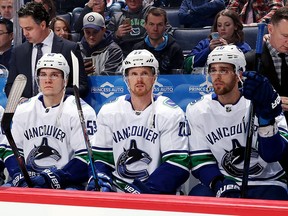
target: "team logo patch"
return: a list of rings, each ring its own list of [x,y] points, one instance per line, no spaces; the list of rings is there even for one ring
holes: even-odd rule
[[[163,103],[163,104],[173,108],[177,108],[178,106],[178,105],[174,103],[175,102],[170,99],[168,97]]]
[[[34,145],[34,147],[29,154],[27,158],[27,164],[31,166],[34,169],[32,170],[38,171],[40,172],[44,170],[44,169],[51,168],[51,166],[43,166],[39,165],[39,161],[42,159],[50,159],[53,161],[59,161],[61,158],[61,156],[59,152],[55,149],[49,146],[48,143],[47,138],[43,138],[43,140],[40,146],[38,146]]]
[[[119,157],[117,164],[117,170],[120,176],[124,178],[134,179],[137,178],[141,180],[145,180],[149,177],[149,173],[146,169],[140,170],[135,171],[129,170],[128,166],[134,165],[134,164],[138,162],[142,162],[148,165],[152,160],[152,158],[145,152],[139,149],[138,148],[135,140],[131,140],[130,147],[128,150],[124,149],[124,151]]]
[[[243,165],[244,161],[245,147],[241,146],[238,141],[234,139],[233,141],[232,139],[233,145],[233,149],[230,151],[226,151],[226,152],[223,157],[221,162],[222,166],[227,173],[232,176],[241,178],[243,175]],[[256,175],[260,173],[263,169],[263,167],[258,163],[254,164],[251,164],[249,170],[249,175]],[[259,155],[256,149],[252,148],[251,153],[251,158],[255,158],[259,157]]]
[[[87,17],[87,21],[90,22],[94,22],[95,18],[93,15],[91,15]]]

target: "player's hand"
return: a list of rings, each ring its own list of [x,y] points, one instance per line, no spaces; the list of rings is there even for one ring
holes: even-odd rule
[[[21,172],[18,172],[14,174],[11,181],[11,186],[14,187],[28,187],[28,186],[24,178],[24,177]],[[37,175],[37,173],[33,171],[28,171],[29,176],[33,178],[33,177]]]
[[[64,188],[65,180],[65,174],[62,170],[58,169],[45,169],[45,170],[41,172],[39,176],[33,177],[32,176],[31,180],[35,188],[46,188],[59,189]]]
[[[112,180],[109,176],[104,173],[98,172],[97,175],[97,179],[98,185],[95,184],[95,181],[93,176],[90,177],[87,184],[86,189],[88,191],[99,191],[99,188],[97,187],[100,187],[100,191],[105,192],[109,192],[113,191],[112,188]]]
[[[258,73],[249,71],[250,72],[244,72],[243,75],[246,78],[243,84],[243,96],[253,102],[255,108],[255,112],[257,116],[268,120],[274,120],[277,116],[281,114],[282,111],[281,102],[280,96],[278,94],[274,89],[267,78],[263,76]]]
[[[121,38],[126,35],[130,33],[132,30],[132,29],[131,25],[127,24],[123,24],[119,25],[119,26],[116,32],[116,34],[117,38]]]
[[[241,191],[239,186],[235,181],[227,179],[223,179],[225,180],[220,180],[215,184],[214,191],[216,193],[216,197],[220,197],[235,198],[240,198],[240,193]]]
[[[148,186],[146,186],[143,182],[136,178],[137,179],[134,179],[133,183],[126,186],[124,189],[126,193],[143,194],[153,194],[153,193]]]

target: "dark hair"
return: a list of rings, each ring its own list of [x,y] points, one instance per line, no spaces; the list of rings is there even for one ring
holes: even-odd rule
[[[274,14],[272,15],[271,20],[270,19],[271,24],[276,25],[283,19],[288,20],[288,8],[287,6],[283,6],[285,7],[282,7],[276,10]]]
[[[235,26],[236,26],[236,30],[234,30],[234,32],[232,36],[232,42],[234,43],[243,42],[244,40],[244,38],[243,25],[237,12],[227,9],[225,9],[221,11],[215,16],[214,22],[211,28],[211,32],[213,32],[217,31],[217,22],[219,17],[222,16],[226,16],[232,19]]]
[[[12,33],[13,31],[13,22],[5,18],[0,18],[0,24],[4,24],[6,26],[7,32],[8,33]]]
[[[18,16],[19,18],[24,17],[31,16],[38,25],[43,21],[45,21],[47,27],[49,26],[50,18],[49,14],[48,13],[44,7],[42,3],[30,2],[28,2],[20,8],[18,12]]]
[[[69,23],[64,18],[60,16],[57,16],[53,18],[50,23],[49,28],[53,30],[54,32],[54,29],[56,21],[60,21],[64,22],[65,25],[67,29],[68,33],[68,40],[71,40],[72,38],[71,33],[71,29]]]
[[[45,5],[49,6],[48,7],[48,12],[50,16],[50,19],[54,18],[56,15],[56,8],[55,4],[53,0],[42,0],[43,7]]]
[[[153,8],[149,9],[145,16],[145,22],[147,23],[149,13],[150,14],[152,14],[154,16],[163,16],[164,18],[165,25],[167,22],[167,14],[165,10],[161,8],[157,7],[151,7]]]

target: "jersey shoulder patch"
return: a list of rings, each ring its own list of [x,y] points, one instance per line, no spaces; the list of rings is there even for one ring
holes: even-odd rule
[[[166,98],[163,102],[163,104],[169,107],[174,108],[178,108],[179,106],[173,101],[169,98]]]

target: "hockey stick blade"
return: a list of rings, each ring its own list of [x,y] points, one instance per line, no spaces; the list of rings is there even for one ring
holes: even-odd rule
[[[73,70],[73,86],[76,85],[79,89],[79,63],[77,58],[73,52],[71,50],[71,55]]]
[[[90,162],[91,167],[93,176],[95,182],[96,190],[100,191],[100,187],[98,183],[96,171],[94,164],[94,161],[91,144],[88,136],[84,117],[80,100],[79,91],[78,87],[75,85],[73,85],[74,94],[75,96],[75,100],[78,111],[78,113],[82,130],[85,142],[86,148],[88,153],[88,157]]]
[[[11,132],[11,124],[15,111],[25,87],[27,82],[27,79],[25,75],[21,74],[19,74],[15,79],[12,86],[11,90],[9,94],[5,110],[2,118],[1,125],[1,126],[5,133],[7,139],[13,152],[16,159],[19,167],[21,171],[28,186],[29,187],[33,187],[33,185],[29,175],[23,159],[20,155]]]

